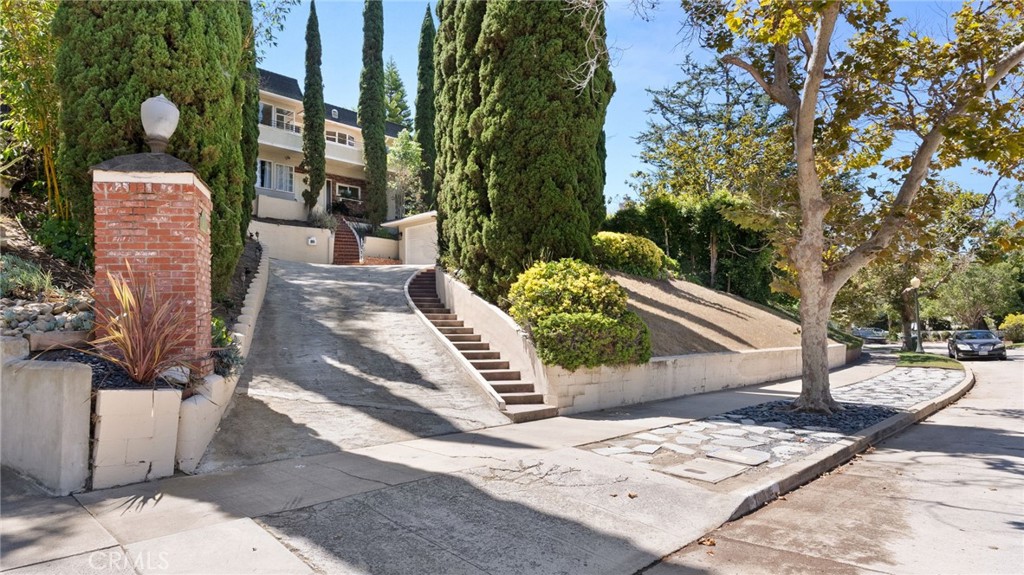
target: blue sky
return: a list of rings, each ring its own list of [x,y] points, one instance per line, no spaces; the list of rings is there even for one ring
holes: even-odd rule
[[[678,80],[678,65],[688,53],[700,60],[710,59],[709,55],[695,45],[681,44],[680,23],[684,15],[677,1],[664,0],[649,14],[650,22],[639,18],[626,0],[611,0],[607,14],[608,41],[614,56],[612,69],[617,89],[609,107],[606,122],[608,175],[605,193],[609,211],[614,211],[631,190],[626,183],[632,173],[643,168],[635,138],[645,127],[650,100],[646,88],[660,89]],[[323,54],[322,71],[326,102],[355,110],[357,104],[362,42],[362,0],[320,0],[317,4]],[[384,59],[394,58],[409,97],[410,106],[414,105],[419,32],[427,3],[422,1],[384,0]],[[261,67],[302,80],[304,73],[305,29],[309,11],[308,2],[304,1],[290,11],[283,31],[277,34],[277,47],[267,47]],[[894,12],[934,31],[944,27],[945,15],[957,8],[958,2],[909,1],[893,1]],[[971,191],[988,192],[994,179],[974,174],[969,165],[947,171],[943,174]],[[1006,212],[1008,203],[1001,201],[1000,212]]]

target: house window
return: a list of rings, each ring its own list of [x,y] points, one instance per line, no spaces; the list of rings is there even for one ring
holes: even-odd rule
[[[269,161],[260,159],[257,164],[256,187],[268,188],[272,188],[272,168],[273,164]]]
[[[275,189],[285,192],[293,192],[293,174],[294,170],[292,166],[279,164],[275,164],[275,177],[274,179]]]
[[[264,125],[271,126],[273,125],[272,119],[273,117],[273,106],[269,104],[265,103],[261,101],[259,104],[259,123]]]
[[[336,184],[335,189],[335,194],[337,198],[345,198],[360,201],[360,188],[355,186]]]
[[[326,130],[326,139],[328,142],[332,142],[351,147],[355,147],[355,138],[351,135],[344,132],[330,130]]]
[[[277,107],[274,108],[275,114],[274,119],[275,117],[274,127],[298,133],[301,133],[301,127],[295,123],[295,115],[294,111]]]
[[[294,193],[293,185],[294,167],[281,164],[276,164],[268,160],[259,159],[256,168],[256,187]]]
[[[332,109],[331,111],[331,115],[333,119],[338,119],[339,115],[338,110],[336,109]]]

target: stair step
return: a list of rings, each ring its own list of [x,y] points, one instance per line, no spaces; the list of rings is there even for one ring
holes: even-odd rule
[[[478,334],[466,333],[446,333],[443,331],[440,332],[445,335],[450,342],[481,342],[482,336]],[[457,328],[448,328],[452,330]],[[465,329],[473,329],[471,328],[462,328]]]
[[[515,392],[511,393],[499,393],[500,397],[505,401],[507,405],[543,404],[543,395],[535,392]]]
[[[489,343],[480,341],[458,341],[453,343],[454,347],[458,350],[465,352],[466,351],[483,351],[491,349]]]
[[[495,360],[500,359],[501,355],[499,351],[489,351],[467,350],[461,350],[464,357],[469,360]]]
[[[516,370],[502,369],[495,369],[491,370],[477,369],[485,381],[504,381],[517,380],[521,379],[520,371]]]
[[[456,334],[473,334],[474,331],[472,327],[452,327],[440,326],[437,328],[443,335]]]
[[[417,298],[412,298],[413,303],[418,306],[429,306],[444,305],[439,300],[435,298],[431,299]]]
[[[489,384],[499,395],[509,393],[531,393],[535,391],[533,383],[518,381],[494,381]]]
[[[509,367],[509,362],[502,360],[494,360],[488,359],[486,360],[471,360],[471,363],[476,369],[481,371],[486,370],[507,370]]]
[[[455,314],[430,311],[424,311],[425,317],[430,320],[455,320],[459,317]]]
[[[514,423],[520,423],[559,416],[557,407],[540,404],[529,404],[525,405],[507,404],[506,408],[504,412]]]
[[[431,320],[434,325],[439,328],[444,327],[464,327],[464,322],[461,320],[449,320]]]

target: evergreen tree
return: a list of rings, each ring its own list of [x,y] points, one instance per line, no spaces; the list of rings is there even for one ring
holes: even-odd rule
[[[600,159],[600,137],[613,86],[606,56],[602,58],[587,88],[577,91],[565,74],[588,59],[588,39],[581,13],[566,10],[560,2],[527,3],[508,0],[489,1],[476,51],[480,55],[479,74],[481,104],[469,120],[474,132],[481,134],[477,146],[487,170],[484,176],[490,214],[483,225],[483,243],[490,266],[482,266],[483,274],[477,281],[480,293],[493,301],[503,296],[520,273],[536,260],[572,257],[587,259],[591,256],[591,238],[604,219],[603,170]],[[596,36],[602,44],[605,35],[603,13],[597,14]],[[606,54],[601,45],[598,54]]]
[[[326,178],[325,167],[325,113],[321,67],[321,46],[318,21],[315,5],[315,1],[311,1],[306,33],[306,55],[303,100],[304,117],[303,124],[303,159],[301,165],[306,174],[304,180],[306,187],[302,193],[305,207],[308,213],[315,207]]]
[[[412,125],[411,112],[408,105],[406,91],[393,58],[390,58],[384,70],[385,101],[386,111],[386,121],[394,123],[409,129]]]
[[[169,142],[168,152],[191,164],[212,192],[213,213],[211,218],[212,284],[214,297],[226,292],[242,247],[239,231],[242,219],[245,175],[255,167],[242,165],[242,111],[245,99],[244,83],[237,80],[244,61],[242,27],[237,4],[229,2],[87,2],[65,1],[60,4],[54,19],[54,31],[61,41],[57,57],[56,76],[61,98],[60,128],[62,133],[58,157],[59,181],[71,205],[72,213],[92,240],[93,207],[89,166],[119,155],[147,152],[140,116],[141,101],[162,93],[180,109],[179,126]]]
[[[383,9],[381,0],[365,0],[363,16],[364,21],[363,34],[363,66],[360,78],[360,91],[358,107],[358,119],[361,127],[364,144],[365,167],[367,182],[367,216],[372,224],[378,225],[385,219],[387,207],[387,154],[385,138],[385,115],[384,68],[382,56],[383,44]]]
[[[479,284],[480,278],[490,278],[491,265],[484,249],[483,236],[483,222],[491,216],[477,136],[470,129],[470,118],[480,104],[479,61],[475,49],[488,3],[480,1],[459,2],[451,0],[442,0],[438,5],[439,24],[435,55],[435,70],[436,106],[435,131],[438,154],[436,162],[435,186],[437,197],[440,254],[446,265],[463,270],[468,284],[482,293]]]
[[[243,185],[239,227],[243,244],[247,235],[251,218],[252,204],[255,197],[256,169],[259,150],[259,77],[257,67],[256,34],[254,25],[252,7],[249,0],[238,0],[239,13],[243,36],[243,46],[242,61],[238,80],[243,82],[244,100],[242,111],[242,133],[241,148],[243,160]]]
[[[426,192],[425,203],[428,209],[435,205],[433,189],[434,167],[436,155],[434,139],[434,121],[435,117],[434,88],[435,69],[433,59],[433,52],[436,33],[433,19],[428,4],[423,21],[419,43],[419,55],[417,75],[417,89],[415,105],[415,137],[421,148],[423,168],[420,175],[422,188]]]

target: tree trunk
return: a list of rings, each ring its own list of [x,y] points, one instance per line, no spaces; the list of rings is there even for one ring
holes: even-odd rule
[[[716,285],[717,263],[718,255],[717,234],[713,229],[710,236],[710,274],[709,287],[715,289]]]
[[[901,295],[900,302],[900,310],[901,324],[903,336],[903,342],[902,351],[915,351],[916,347],[912,344],[912,340],[914,333],[912,329],[912,324],[914,320],[914,307],[912,294],[912,290],[904,290]]]
[[[822,277],[818,276],[806,279],[801,278],[800,285],[801,296],[799,305],[801,325],[802,371],[802,387],[800,396],[792,404],[793,410],[830,413],[842,408],[831,396],[829,381],[828,348],[827,326],[830,313],[831,301]],[[817,274],[807,273],[802,275],[812,276]]]

